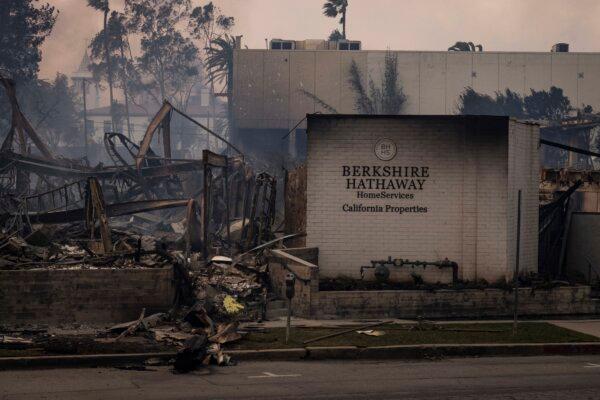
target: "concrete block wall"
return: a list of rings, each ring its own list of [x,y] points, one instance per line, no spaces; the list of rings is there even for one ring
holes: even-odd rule
[[[505,318],[513,315],[514,305],[514,292],[499,289],[437,290],[328,291],[319,291],[319,271],[317,255],[314,249],[289,249],[298,256],[288,254],[288,249],[270,251],[269,272],[274,292],[284,299],[284,281],[287,269],[283,267],[284,263],[301,277],[309,281],[296,280],[296,296],[292,302],[293,316],[322,319],[339,318],[357,319],[362,318],[449,318]],[[519,288],[519,316],[530,316],[588,315],[595,316],[600,315],[600,299],[593,298],[590,286],[581,285],[546,289]],[[308,256],[315,264],[305,261]]]
[[[512,316],[514,293],[497,289],[487,289],[485,290],[466,290],[462,291],[442,290],[433,292],[417,290],[409,291],[373,291],[319,292],[317,311],[312,317],[321,319],[338,318],[382,318],[386,317],[401,318],[475,318],[480,319]],[[519,312],[521,316],[580,315],[600,313],[600,304],[598,300],[590,299],[590,286],[556,288],[551,290],[535,290],[524,288],[519,290]]]
[[[156,269],[106,269],[82,270],[0,270],[0,325],[51,325],[67,323],[108,324],[128,321],[138,318],[142,309],[146,307],[146,315],[156,312],[167,311],[172,305],[175,295],[173,268]]]
[[[600,53],[500,52],[391,51],[396,56],[400,84],[407,99],[403,114],[458,114],[459,97],[468,86],[479,92],[492,95],[497,91],[504,92],[506,88],[522,95],[529,95],[531,89],[548,90],[552,85],[561,88],[574,105],[589,104],[595,109],[600,108]],[[261,49],[241,49],[234,52],[234,113],[237,127],[244,129],[291,129],[308,113],[320,112],[329,113],[318,102],[301,92],[308,91],[341,113],[354,113],[356,96],[348,85],[350,64],[353,59],[366,82],[370,76],[377,85],[381,81],[386,50],[344,51],[312,50],[276,51]]]
[[[307,175],[307,247],[319,247],[320,274],[325,277],[344,275],[358,277],[360,266],[387,257],[433,261],[447,258],[459,263],[459,275],[463,280],[485,279],[491,282],[508,276],[509,238],[507,210],[509,177],[515,171],[509,169],[509,119],[500,117],[454,117],[432,116],[373,117],[349,116],[309,116]],[[421,190],[401,190],[401,192],[414,194],[414,198],[398,200],[357,198],[356,190],[348,190],[342,172],[343,165],[373,166],[378,165],[427,167],[429,174]],[[362,212],[343,212],[343,204],[418,206],[428,209],[426,213]],[[410,279],[410,272],[416,272],[430,282],[450,282],[451,270],[424,269],[393,269],[393,279]],[[373,150],[375,143],[382,137],[391,139],[397,146],[397,155],[390,161],[379,161]],[[522,254],[530,267],[537,258],[537,242],[527,242]],[[519,162],[537,170],[537,157],[531,152],[512,155]],[[524,206],[529,217],[537,212],[537,205],[528,201]],[[535,188],[527,193],[529,200],[538,183],[531,181]],[[538,229],[532,222],[532,231]]]

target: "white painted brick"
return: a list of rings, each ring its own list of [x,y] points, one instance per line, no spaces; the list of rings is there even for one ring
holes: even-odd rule
[[[449,259],[459,263],[459,274],[464,279],[485,279],[489,281],[511,277],[514,266],[516,229],[516,190],[523,190],[522,218],[521,267],[524,271],[537,270],[537,187],[538,160],[537,143],[540,130],[535,126],[510,121],[504,130],[493,130],[480,123],[473,129],[468,129],[466,120],[460,117],[429,120],[421,118],[370,118],[348,117],[344,119],[313,119],[309,125],[307,171],[307,246],[318,246],[320,272],[322,276],[358,275],[360,266],[370,264],[370,260],[392,257],[425,260]],[[422,192],[416,191],[414,200],[356,199],[356,191],[345,189],[345,180],[341,173],[343,165],[375,165],[428,166],[430,175]],[[346,213],[341,208],[344,203],[350,204],[407,206],[420,205],[428,208],[429,212],[420,214],[366,213]],[[373,150],[374,144],[383,136],[391,139],[397,144],[397,156],[387,163],[377,159]],[[451,271],[442,271],[433,276],[427,271],[428,279],[446,280]]]

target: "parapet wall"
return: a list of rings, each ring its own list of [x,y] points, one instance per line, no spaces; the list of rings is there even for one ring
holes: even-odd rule
[[[47,325],[66,324],[74,322],[88,324],[106,324],[129,321],[138,318],[142,309],[146,307],[146,314],[168,310],[171,306],[175,296],[174,273],[173,268],[141,269],[52,270],[0,270],[0,325]]]

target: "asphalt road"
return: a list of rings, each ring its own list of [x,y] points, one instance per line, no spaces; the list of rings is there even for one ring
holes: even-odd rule
[[[251,362],[246,362],[234,367],[217,367],[183,375],[173,375],[167,367],[156,367],[146,371],[120,370],[112,368],[60,369],[8,371],[0,371],[0,399],[7,399],[193,399],[439,399],[600,399],[600,356],[578,356],[574,357],[542,357],[459,359],[411,362],[401,361]]]

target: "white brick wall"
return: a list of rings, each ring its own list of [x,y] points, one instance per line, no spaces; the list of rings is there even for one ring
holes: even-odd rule
[[[511,198],[507,190],[517,175],[510,161],[532,166],[526,172],[518,174],[518,183],[524,188],[529,181],[527,199],[522,208],[527,211],[528,232],[537,231],[537,204],[531,201],[538,182],[532,177],[537,169],[537,152],[532,150],[531,143],[537,140],[529,126],[521,133],[517,133],[518,124],[511,122],[511,128],[521,140],[516,148],[525,149],[509,157],[509,139],[508,118],[421,117],[375,118],[349,116],[310,116],[309,120],[307,174],[307,246],[319,246],[319,265],[322,276],[358,275],[360,265],[369,265],[370,261],[388,257],[434,261],[445,258],[458,262],[460,276],[464,279],[483,278],[490,281],[507,276],[513,243],[509,244],[513,234],[509,228],[511,221],[507,214]],[[429,175],[422,191],[401,190],[402,193],[414,193],[414,200],[358,199],[355,190],[346,190],[346,178],[342,176],[342,165],[386,166],[429,166]],[[427,213],[345,212],[341,208],[344,203],[369,205],[420,206],[429,208]],[[380,161],[373,152],[374,144],[383,136],[391,139],[397,144],[397,156],[389,161]],[[525,235],[522,250],[522,265],[524,269],[535,267],[537,258],[537,236]],[[452,271],[428,267],[424,272],[421,267],[413,270],[429,281],[449,281]],[[412,269],[393,269],[397,279],[407,278]],[[526,133],[531,132],[528,143]]]
[[[508,192],[509,196],[508,211],[508,220],[509,228],[507,234],[509,246],[509,263],[507,267],[507,276],[513,276],[516,262],[517,216],[518,204],[518,190],[522,190],[521,209],[521,233],[520,256],[520,271],[525,272],[537,271],[538,253],[538,237],[539,215],[538,209],[539,199],[539,129],[536,125],[521,123],[511,119],[509,126],[509,157],[508,161],[509,169]]]

